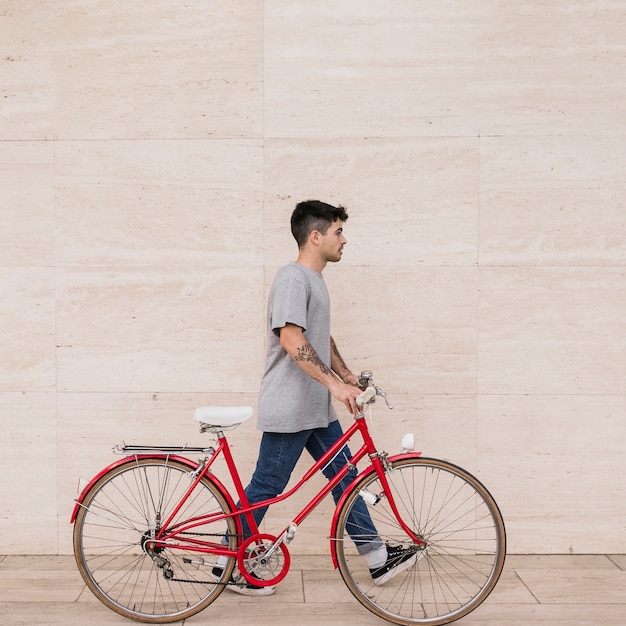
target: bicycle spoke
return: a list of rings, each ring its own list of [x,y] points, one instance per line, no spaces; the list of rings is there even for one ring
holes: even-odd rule
[[[85,498],[75,523],[74,534],[75,553],[79,569],[89,587],[103,603],[124,616],[146,622],[160,623],[185,619],[203,609],[219,595],[224,587],[221,577],[212,577],[212,562],[202,567],[196,552],[184,548],[186,534],[179,535],[176,540],[184,547],[178,548],[158,543],[150,551],[147,547],[160,529],[159,524],[165,521],[191,485],[190,468],[183,464],[165,459],[140,458],[112,470],[101,478]],[[202,479],[176,516],[181,522],[214,512],[227,513],[228,505],[220,491],[207,479]],[[193,534],[214,536],[218,542],[220,537],[236,534],[233,518],[195,526],[189,536],[190,549],[194,541]]]
[[[393,498],[404,521],[426,544],[426,550],[417,552],[417,562],[382,586],[375,585],[364,559],[359,556],[352,542],[359,539],[353,508],[361,501],[360,490],[382,493],[380,481],[374,472],[365,477],[346,501],[340,513],[336,539],[339,568],[348,587],[359,601],[380,617],[399,624],[446,624],[470,612],[486,598],[495,584],[503,567],[505,548],[504,528],[500,514],[490,495],[476,479],[459,468],[447,463],[417,457],[396,462],[387,476],[391,491],[376,504],[367,508],[381,539],[390,546],[410,547],[412,541],[402,530],[390,506],[389,497]]]

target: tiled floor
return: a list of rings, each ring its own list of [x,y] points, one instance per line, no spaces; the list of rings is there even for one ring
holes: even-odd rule
[[[534,556],[508,556],[505,570],[496,588],[488,600],[471,614],[458,622],[459,626],[597,626],[623,626],[626,622],[626,555]],[[291,570],[273,597],[247,598],[225,591],[214,604],[185,622],[188,626],[274,626],[281,624],[292,626],[333,626],[337,625],[382,626],[386,623],[369,612],[354,600],[331,565],[329,557],[293,556]],[[85,587],[76,569],[72,556],[0,556],[0,614],[3,624],[14,626],[111,626],[133,623],[105,608]]]

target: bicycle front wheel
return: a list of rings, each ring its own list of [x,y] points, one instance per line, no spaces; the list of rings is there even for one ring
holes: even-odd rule
[[[75,520],[73,540],[75,556],[79,571],[90,589],[106,606],[127,618],[149,623],[164,623],[182,620],[202,610],[219,596],[233,569],[235,558],[231,559],[218,576],[212,576],[217,557],[204,558],[196,552],[177,547],[153,547],[149,541],[168,518],[192,483],[192,465],[167,458],[138,457],[108,471],[93,486],[84,498]],[[230,513],[229,503],[217,486],[206,476],[196,487],[175,517],[170,528],[183,521],[211,514]],[[204,541],[219,544],[224,536],[231,537],[231,548],[236,549],[236,526],[233,517],[201,525],[180,534],[192,541]]]
[[[393,461],[391,470],[386,473],[391,493],[385,493],[376,472],[369,472],[356,484],[339,512],[336,533],[338,566],[345,583],[358,601],[381,618],[400,625],[425,624],[436,626],[447,624],[464,616],[481,604],[493,589],[503,569],[506,549],[505,529],[501,514],[492,496],[476,478],[463,469],[448,462],[416,456]],[[381,539],[390,546],[414,547],[417,557],[412,565],[383,585],[377,586],[372,578],[365,559],[359,556],[346,528],[351,528],[353,540],[359,513],[353,510],[366,491],[375,496],[366,498],[377,504],[368,505],[368,510]],[[390,505],[389,496],[393,497],[403,521],[427,546],[419,551],[402,529]]]

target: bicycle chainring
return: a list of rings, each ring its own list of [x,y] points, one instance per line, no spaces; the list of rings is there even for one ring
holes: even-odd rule
[[[253,585],[263,587],[276,585],[285,578],[289,570],[290,562],[289,552],[284,542],[279,542],[276,537],[266,534],[258,534],[249,538],[240,546],[237,559],[239,572],[247,582]]]

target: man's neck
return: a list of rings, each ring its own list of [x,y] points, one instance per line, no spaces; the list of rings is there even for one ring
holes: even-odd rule
[[[321,274],[325,268],[328,263],[320,258],[319,256],[307,253],[306,249],[301,249],[296,260],[297,263],[303,266],[316,272]]]

